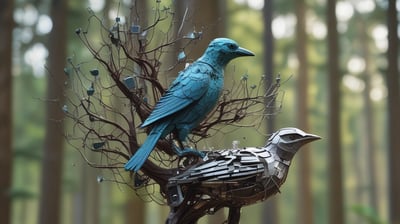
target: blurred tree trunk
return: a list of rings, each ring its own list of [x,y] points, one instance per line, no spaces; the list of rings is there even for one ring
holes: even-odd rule
[[[0,215],[0,223],[10,223],[11,209],[11,202],[10,193],[12,181],[12,163],[13,159],[12,152],[12,94],[12,36],[14,24],[13,17],[13,8],[14,2],[11,0],[6,0],[4,1],[0,1],[0,32],[2,36],[2,40],[0,43],[0,97],[0,140],[1,144],[0,163],[0,210],[2,215]]]
[[[336,8],[336,0],[327,0],[327,7],[328,51],[327,63],[328,67],[329,108],[328,106],[329,118],[328,151],[328,163],[329,181],[328,185],[329,197],[329,223],[332,224],[344,223],[343,200],[342,166],[341,149],[341,138],[340,134],[341,126],[341,118],[340,114],[341,109],[340,90],[341,75],[339,67],[339,43],[337,27],[337,20],[335,12]]]
[[[224,36],[226,32],[225,30],[226,22],[225,16],[226,16],[225,9],[226,11],[226,2],[222,0],[214,1],[216,0],[205,0],[201,1],[195,0],[191,0],[187,1],[183,0],[179,0],[175,2],[178,11],[179,9],[182,18],[187,8],[187,13],[184,28],[181,33],[185,35],[188,31],[189,32],[195,31],[203,33],[200,41],[198,41],[191,47],[190,52],[190,59],[195,60],[201,56],[204,52],[211,40],[215,38]],[[181,24],[177,24],[178,26]]]
[[[172,36],[177,39],[185,35],[191,29],[193,29],[192,24],[188,21],[187,14],[191,1],[183,0],[175,0],[173,3],[174,11],[173,32]],[[167,71],[167,81],[166,85],[168,86],[177,76],[177,75],[184,67],[183,63],[177,65],[177,59],[178,55],[182,49],[182,43],[178,40],[173,46],[172,52],[165,54],[163,58],[163,63],[166,67],[165,68]],[[185,54],[187,53],[185,50]]]
[[[126,217],[125,221],[127,224],[132,223],[145,223],[146,219],[145,220],[146,214],[146,207],[145,202],[136,195],[132,194],[128,194],[129,199],[127,200],[126,209],[126,214],[125,212]],[[148,14],[149,10],[148,1],[136,0],[131,0],[131,7],[130,15],[132,24],[138,24],[142,27],[148,27]],[[139,85],[145,87],[144,79],[140,79]],[[122,105],[119,99],[115,99],[117,103]],[[131,127],[136,127],[138,124],[133,123]],[[147,88],[144,88],[146,96],[147,94]],[[138,40],[136,39],[131,41],[137,43]],[[138,66],[136,70],[141,70]],[[133,56],[135,52],[131,52]],[[134,122],[133,118],[131,122]],[[133,51],[135,50],[132,48]]]
[[[220,0],[205,0],[201,1],[195,0],[176,0],[174,3],[175,13],[174,17],[175,21],[174,28],[174,34],[177,38],[184,36],[193,31],[202,32],[201,40],[196,40],[195,42],[184,49],[187,56],[188,62],[191,62],[202,56],[210,41],[217,37],[221,37],[225,35],[226,31],[226,1]],[[165,59],[169,65],[174,65],[177,60],[177,54],[181,51],[184,44],[180,42],[174,45],[175,49],[175,57],[169,57],[169,55]],[[184,68],[184,64],[180,64],[169,71],[168,76],[172,81],[177,76],[178,72]]]
[[[267,88],[274,83],[274,62],[273,58],[274,53],[273,36],[272,32],[273,8],[273,0],[264,0],[263,14],[264,36],[263,40],[264,52],[264,72],[266,76],[264,85],[266,89]],[[263,203],[263,208],[262,223],[272,223],[276,224],[279,223],[278,214],[278,200],[276,196],[270,198]],[[273,116],[271,116],[267,121],[266,125],[267,129],[267,133],[273,133],[275,130],[275,120]],[[271,109],[266,112],[272,115],[273,113],[274,108],[274,103],[271,104]]]
[[[63,73],[63,69],[65,65],[66,56],[67,36],[66,30],[67,20],[67,0],[51,0],[50,15],[53,21],[53,29],[49,36],[48,51],[49,49],[48,65],[47,98],[49,101],[46,105],[46,134],[44,146],[41,188],[39,214],[39,224],[55,224],[60,223],[60,215],[62,179],[63,153],[63,131],[62,124],[63,114],[61,108],[63,103],[64,95],[63,89],[65,78]]]
[[[127,195],[129,198],[126,208],[126,217],[125,222],[126,224],[139,223],[146,223],[146,218],[145,220],[146,212],[145,202],[132,192],[132,193]]]
[[[226,32],[226,18],[225,20],[226,1],[220,0],[217,1],[213,0],[205,0],[201,1],[195,0],[190,0],[189,11],[192,16],[193,20],[192,26],[195,31],[202,31],[203,35],[200,41],[196,42],[193,46],[190,53],[190,58],[194,60],[202,56],[205,50],[208,46],[211,40],[218,37],[223,37]],[[224,209],[222,209],[213,215],[208,217],[208,223],[219,223],[223,222],[226,218],[224,213]],[[210,139],[209,143],[212,144],[217,143],[215,139]]]
[[[296,40],[298,64],[298,76],[297,83],[298,81],[297,98],[297,125],[303,130],[307,132],[309,131],[308,111],[308,87],[309,83],[308,78],[308,63],[307,45],[306,22],[306,8],[307,8],[305,0],[298,0],[296,3],[296,15],[297,19],[296,34]],[[299,182],[298,217],[299,223],[306,224],[313,224],[313,210],[312,203],[313,199],[312,197],[310,176],[311,170],[311,154],[308,146],[304,146],[299,155],[299,176],[298,174]]]
[[[398,135],[400,128],[400,99],[399,80],[398,47],[399,40],[398,35],[398,26],[396,4],[396,0],[389,0],[388,13],[388,50],[387,54],[388,66],[387,75],[388,97],[388,117],[389,151],[389,189],[390,207],[389,205],[390,213],[390,223],[395,224],[400,224],[400,160],[399,162],[400,154],[400,138]]]
[[[100,183],[96,182],[97,170],[87,165],[83,165],[82,169],[81,178],[81,185],[82,189],[81,200],[82,205],[81,206],[81,213],[82,217],[80,217],[82,224],[95,224],[100,223],[100,200],[101,196],[99,188],[99,184]],[[95,160],[96,155],[91,154],[87,158]]]
[[[273,58],[274,52],[274,47],[272,29],[272,24],[273,16],[272,18],[273,10],[273,0],[264,0],[263,15],[263,19],[264,31],[263,36],[264,36],[263,40],[264,52],[264,71],[266,76],[265,83],[265,88],[267,88],[274,83],[274,56]],[[276,131],[274,125],[275,127],[275,120],[272,115],[267,121],[267,132],[272,133]],[[274,109],[272,104],[270,112],[268,113],[272,114]]]
[[[379,211],[378,198],[378,182],[377,159],[378,157],[376,152],[375,125],[375,120],[374,116],[373,103],[371,100],[370,93],[372,88],[371,85],[372,68],[371,67],[371,53],[369,47],[369,42],[370,42],[367,28],[368,27],[364,19],[360,18],[357,23],[359,28],[360,36],[361,51],[365,61],[365,71],[363,77],[365,85],[365,88],[363,92],[363,96],[365,105],[365,111],[364,109],[365,116],[364,121],[365,125],[366,145],[365,143],[367,158],[366,168],[368,175],[369,173],[368,188],[370,189],[369,198],[369,203],[375,211]]]
[[[194,48],[191,56],[195,59],[199,58],[204,52],[211,40],[215,38],[224,36],[226,33],[226,2],[222,0],[204,0],[200,1],[196,0],[192,0],[193,20],[193,26],[196,31],[202,31],[203,33],[202,40],[198,42]]]
[[[190,32],[194,31],[203,33],[201,39],[195,42],[189,49],[185,49],[185,53],[188,57],[188,62],[194,61],[202,55],[210,42],[213,38],[224,36],[225,30],[226,2],[221,0],[216,1],[214,0],[205,0],[201,1],[195,0],[178,0],[174,3],[176,14],[175,34],[179,36],[183,36]],[[208,223],[219,223],[225,220],[223,209],[208,217]],[[179,71],[183,69],[183,64],[170,71],[170,77],[175,78]],[[181,51],[181,46],[176,45],[176,54]],[[174,64],[176,60],[176,56],[170,64]],[[213,145],[213,139],[210,139],[209,143]]]

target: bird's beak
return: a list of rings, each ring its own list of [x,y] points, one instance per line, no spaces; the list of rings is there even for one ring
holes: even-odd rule
[[[317,135],[312,134],[308,134],[308,132],[304,137],[303,139],[308,143],[313,141],[321,139],[321,137]]]
[[[240,47],[236,50],[237,54],[237,55],[242,56],[254,56],[256,55],[252,52],[244,48]]]

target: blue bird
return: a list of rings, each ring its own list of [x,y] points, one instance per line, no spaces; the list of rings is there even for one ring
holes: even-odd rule
[[[151,126],[151,130],[143,144],[125,165],[125,170],[138,171],[147,159],[154,148],[159,139],[164,137],[172,132],[177,136],[180,144],[181,150],[185,151],[182,145],[191,131],[200,124],[200,123],[216,105],[223,88],[224,78],[224,68],[232,59],[243,56],[255,56],[252,52],[239,46],[235,41],[227,38],[216,38],[211,42],[203,55],[184,70],[180,72],[178,76],[171,84],[169,88],[166,92],[160,99],[148,118],[142,123],[141,128]]]

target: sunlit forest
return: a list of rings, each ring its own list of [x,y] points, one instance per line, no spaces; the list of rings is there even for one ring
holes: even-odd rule
[[[170,208],[156,197],[157,189],[137,192],[129,186],[131,176],[120,164],[120,169],[94,168],[87,162],[97,159],[96,155],[82,153],[83,143],[78,141],[88,137],[74,132],[77,120],[66,115],[68,102],[76,102],[72,98],[82,93],[92,95],[94,90],[89,81],[104,78],[106,71],[90,48],[101,49],[101,57],[111,58],[103,45],[104,40],[116,45],[116,24],[138,29],[148,26],[158,19],[157,26],[139,34],[139,40],[151,41],[148,51],[172,36],[182,37],[190,40],[187,45],[168,49],[160,53],[160,82],[167,86],[184,66],[200,57],[211,40],[217,37],[229,37],[256,55],[234,60],[225,68],[225,89],[233,91],[243,78],[252,89],[261,88],[263,79],[280,80],[279,93],[267,119],[247,118],[252,125],[243,124],[235,127],[221,127],[197,143],[203,150],[231,148],[233,141],[239,141],[240,147],[263,146],[272,132],[283,127],[296,127],[323,138],[302,148],[293,159],[288,177],[278,194],[265,201],[242,208],[240,223],[271,223],[336,224],[341,223],[400,224],[400,113],[399,36],[400,0],[299,0],[295,1],[241,0],[111,0],[53,0],[49,1],[17,0],[0,1],[0,143],[0,223],[21,224],[165,223]],[[223,209],[204,217],[198,223],[223,223],[227,216],[227,209]],[[90,75],[77,86],[70,87],[69,75],[82,72]],[[105,101],[119,101],[114,104],[123,107],[123,95],[110,88],[111,96],[104,94]],[[139,142],[143,142],[147,135],[138,132]],[[92,144],[95,149],[103,146],[101,142]]]

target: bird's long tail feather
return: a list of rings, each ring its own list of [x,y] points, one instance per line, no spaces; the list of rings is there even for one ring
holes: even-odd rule
[[[160,138],[168,124],[168,122],[164,122],[153,127],[153,128],[142,145],[137,151],[130,159],[125,165],[125,170],[129,170],[137,172],[142,166],[145,162],[154,148],[156,144]]]

